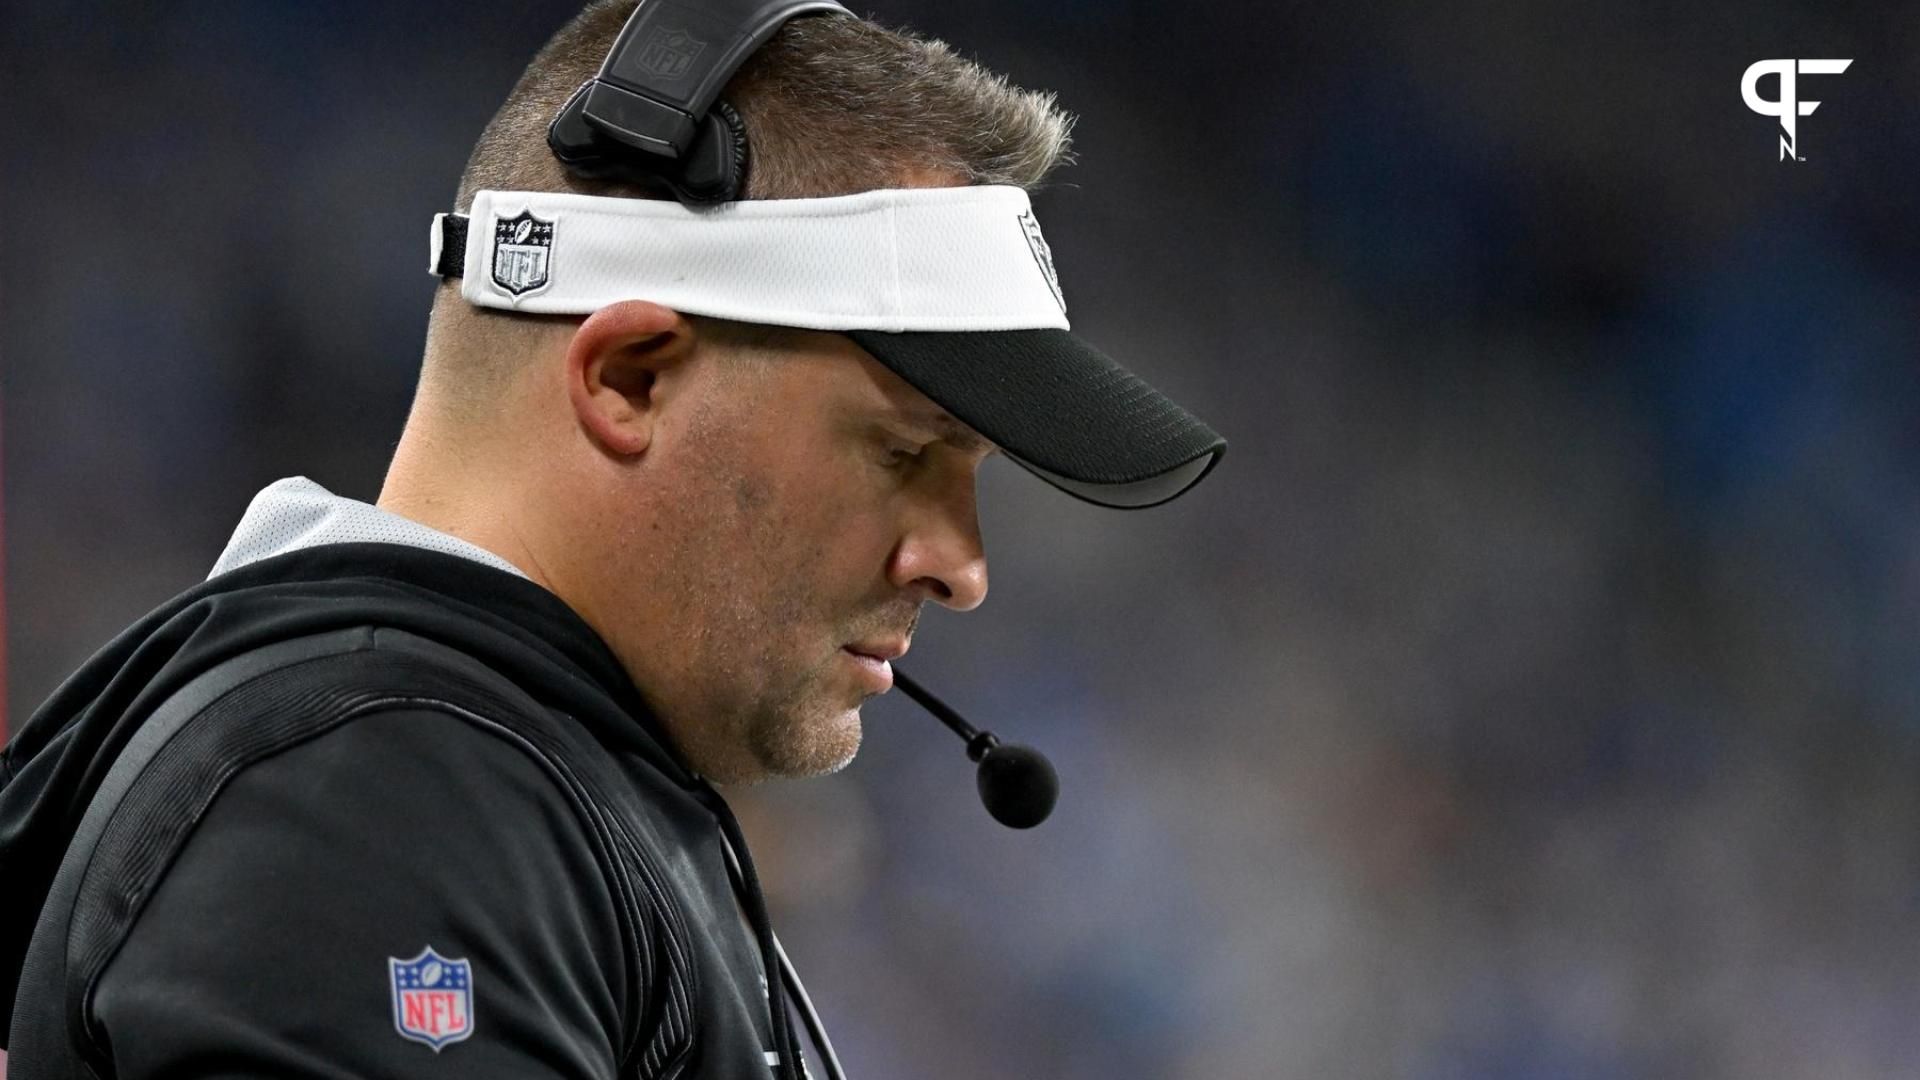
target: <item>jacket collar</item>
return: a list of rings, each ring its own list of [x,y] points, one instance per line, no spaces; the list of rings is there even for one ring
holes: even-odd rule
[[[334,494],[305,476],[280,479],[257,493],[211,571],[209,578],[270,557],[312,547],[337,543],[380,542],[432,550],[482,563],[495,569],[525,577],[517,567],[492,552],[464,540],[364,502]]]
[[[357,580],[382,595],[409,594],[451,611],[476,629],[474,639],[463,643],[470,650],[484,641],[514,641],[597,688],[645,732],[656,764],[684,786],[700,784],[605,641],[567,603],[501,557],[474,544],[367,503],[334,494],[305,476],[276,481],[256,494],[206,581],[187,595],[245,589],[257,583],[306,584],[293,587],[330,590],[329,581]],[[344,597],[329,597],[329,603],[345,603]],[[430,617],[410,611],[406,618]],[[507,664],[505,654],[490,658]]]

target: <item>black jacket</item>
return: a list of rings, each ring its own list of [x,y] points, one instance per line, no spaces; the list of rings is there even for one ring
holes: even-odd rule
[[[11,1077],[252,1075],[313,1076],[767,1077],[798,1057],[790,1022],[768,1008],[770,932],[749,864],[737,906],[721,837],[739,834],[721,800],[679,760],[605,643],[559,599],[534,583],[459,557],[392,544],[353,543],[294,550],[214,577],[155,610],[90,659],[15,735],[0,764],[0,1021],[11,1017]],[[63,902],[46,902],[71,837],[117,754],[159,703],[217,663],[298,639],[307,658],[253,678],[198,710],[130,786]]]

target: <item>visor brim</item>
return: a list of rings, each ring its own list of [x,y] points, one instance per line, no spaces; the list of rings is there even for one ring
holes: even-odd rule
[[[1082,500],[1114,508],[1141,509],[1170,501],[1202,480],[1223,456],[1227,441],[1209,426],[1093,346],[1063,329],[923,332],[842,331],[857,344],[952,415],[998,445],[1008,456],[1052,485]]]

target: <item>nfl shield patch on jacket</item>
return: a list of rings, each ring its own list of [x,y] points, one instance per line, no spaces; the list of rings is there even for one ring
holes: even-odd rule
[[[473,1032],[472,987],[471,965],[467,960],[442,957],[430,946],[410,960],[388,958],[395,1026],[400,1036],[429,1045],[436,1053],[446,1045],[467,1038]]]

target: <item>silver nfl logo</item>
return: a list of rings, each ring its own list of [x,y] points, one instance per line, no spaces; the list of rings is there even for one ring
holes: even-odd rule
[[[1037,221],[1031,211],[1024,211],[1017,216],[1031,252],[1063,314],[1067,310],[1051,254],[1050,247],[1042,234]]]
[[[555,223],[535,218],[529,210],[511,218],[496,217],[492,279],[497,286],[516,296],[538,289],[548,284]]]

